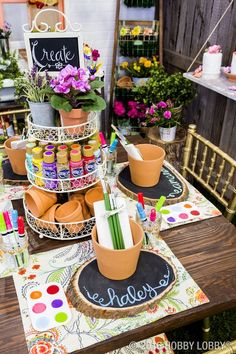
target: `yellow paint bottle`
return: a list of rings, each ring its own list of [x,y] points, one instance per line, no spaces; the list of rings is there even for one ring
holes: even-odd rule
[[[33,156],[32,161],[34,173],[36,175],[35,177],[35,184],[37,184],[39,186],[44,186],[44,182],[42,178],[39,177],[43,177],[42,165],[43,161],[43,149],[40,147],[36,147],[32,149]],[[39,178],[36,177],[37,175]]]

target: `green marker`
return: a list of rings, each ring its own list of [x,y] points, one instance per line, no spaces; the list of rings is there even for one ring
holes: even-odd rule
[[[116,133],[114,132],[111,133],[110,142],[110,146],[111,146],[116,137]]]
[[[160,212],[160,210],[163,206],[166,200],[166,197],[165,196],[161,196],[155,206],[155,210],[158,212]]]

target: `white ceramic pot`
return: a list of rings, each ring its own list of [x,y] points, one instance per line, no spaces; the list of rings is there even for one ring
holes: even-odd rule
[[[175,127],[167,128],[163,127],[159,127],[160,136],[161,140],[168,142],[170,142],[174,140],[175,140],[176,132],[176,130],[177,126],[173,126]]]
[[[149,78],[147,77],[142,78],[134,77],[132,79],[133,83],[134,81],[135,86],[142,86],[146,85],[147,82]]]

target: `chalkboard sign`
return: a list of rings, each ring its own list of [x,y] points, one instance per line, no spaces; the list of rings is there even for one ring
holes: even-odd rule
[[[25,33],[25,42],[27,53],[29,68],[31,69],[33,65],[36,65],[38,69],[42,72],[46,70],[50,72],[50,74],[55,74],[69,64],[73,66],[80,67],[84,67],[83,50],[83,41],[80,34],[77,32],[48,32],[44,33]]]
[[[184,179],[176,175],[172,170],[165,166],[162,168],[158,184],[152,187],[139,187],[132,183],[131,178],[129,165],[122,170],[118,176],[117,180],[118,186],[124,193],[134,199],[138,200],[138,193],[143,192],[145,204],[147,204],[155,206],[156,202],[162,195],[166,197],[166,205],[176,203],[186,199],[188,193],[188,189]]]
[[[79,310],[95,317],[104,317],[109,318],[122,317],[142,311],[151,304],[159,300],[172,288],[176,280],[176,273],[174,268],[168,260],[153,251],[142,250],[140,256],[136,272],[132,276],[127,279],[118,281],[109,279],[103,276],[98,270],[96,258],[88,262],[78,270],[73,279],[68,294],[73,305]]]

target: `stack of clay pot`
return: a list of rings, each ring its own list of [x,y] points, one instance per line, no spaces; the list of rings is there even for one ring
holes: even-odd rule
[[[63,224],[70,234],[78,233],[84,228],[84,224],[82,221],[90,219],[94,214],[93,204],[95,201],[102,200],[103,198],[102,188],[98,185],[83,192],[77,192],[70,194],[68,202],[61,204],[57,203],[57,197],[56,193],[47,192],[43,190],[33,187],[25,192],[25,200],[27,208],[36,219],[37,226],[55,233],[59,232],[57,223]]]

